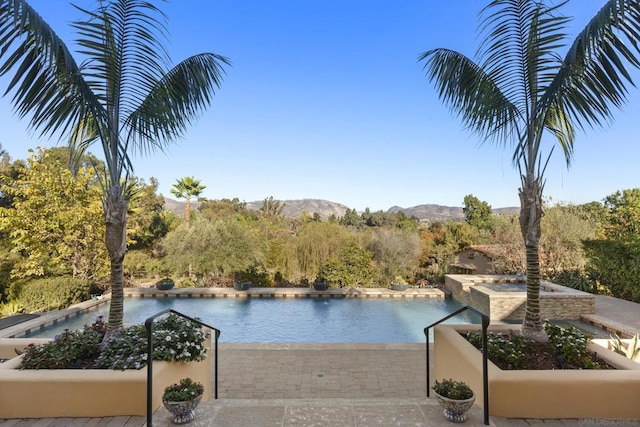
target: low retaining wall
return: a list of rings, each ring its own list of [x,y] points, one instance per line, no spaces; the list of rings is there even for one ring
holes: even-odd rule
[[[489,361],[488,371],[490,404],[489,415],[510,418],[536,418],[540,419],[577,418],[640,420],[640,364],[631,361],[620,355],[590,343],[591,348],[612,365],[617,366],[618,370],[502,370]],[[434,328],[434,379],[450,378],[466,382],[477,394],[476,404],[482,404],[484,398],[482,380],[482,354],[462,336],[460,332],[480,329],[480,325],[439,325]],[[514,325],[490,325],[490,331],[503,331],[514,329]]]
[[[23,370],[17,369],[20,364],[20,356],[0,364],[0,418],[98,417],[115,416],[146,416],[147,382],[147,369],[122,371],[114,370]],[[205,385],[203,400],[208,400],[211,393],[211,360],[208,356],[205,360],[198,362],[153,362],[153,411],[162,405],[161,397],[165,387],[178,381],[182,378],[189,377]],[[0,357],[15,356],[15,348],[24,348],[30,343],[40,344],[49,341],[46,339],[0,339]]]

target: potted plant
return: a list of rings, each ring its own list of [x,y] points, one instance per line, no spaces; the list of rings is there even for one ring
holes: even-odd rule
[[[329,287],[329,283],[326,278],[325,278],[321,276],[317,276],[313,283],[313,288],[317,291],[324,291],[328,289]]]
[[[163,404],[166,409],[173,414],[173,423],[178,424],[185,424],[194,420],[195,416],[194,410],[198,405],[204,392],[204,387],[201,383],[193,381],[191,378],[182,378],[179,383],[173,384],[165,388],[162,398]]]
[[[174,282],[171,278],[167,277],[160,279],[155,285],[158,290],[169,290],[173,288],[174,286]]]
[[[251,287],[252,283],[250,281],[246,281],[244,282],[234,282],[233,286],[235,290],[240,291],[246,291]]]
[[[461,423],[466,420],[466,413],[473,405],[475,401],[475,394],[469,386],[463,382],[450,379],[444,379],[440,382],[436,381],[433,387],[437,400],[443,408],[443,414],[446,419],[452,422]]]
[[[397,291],[403,291],[407,289],[408,288],[408,284],[407,282],[402,276],[398,275],[397,277],[396,275],[391,285],[391,289]]]

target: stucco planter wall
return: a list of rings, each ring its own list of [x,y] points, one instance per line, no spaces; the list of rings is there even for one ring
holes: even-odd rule
[[[548,418],[640,419],[640,365],[600,346],[590,344],[600,357],[619,368],[615,370],[568,370],[504,371],[489,361],[488,371],[489,385],[489,415],[511,418]],[[434,328],[434,379],[451,378],[466,382],[477,395],[476,404],[483,402],[482,370],[482,354],[458,332],[480,329],[479,325],[439,325]],[[514,329],[514,325],[496,325],[490,327],[490,331]]]
[[[122,371],[110,370],[19,370],[20,357],[15,358],[0,364],[0,418],[94,417],[117,416],[146,416],[146,397],[147,369]],[[185,377],[189,377],[206,385],[203,400],[208,400],[210,395],[211,375],[211,361],[209,357],[203,361],[183,363],[153,362],[153,411],[162,405],[161,397],[165,387]],[[0,339],[0,357],[11,354],[15,355],[14,348],[21,348],[32,342],[43,343],[47,339]]]

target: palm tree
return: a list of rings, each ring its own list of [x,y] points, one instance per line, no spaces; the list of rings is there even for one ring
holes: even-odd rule
[[[544,173],[555,144],[545,146],[543,136],[546,130],[563,151],[567,167],[572,159],[576,131],[603,125],[613,118],[613,107],[620,108],[626,100],[628,84],[634,85],[624,66],[640,67],[637,44],[640,31],[640,3],[636,0],[608,0],[573,41],[563,58],[557,52],[567,44],[565,31],[570,20],[559,12],[568,0],[553,5],[537,0],[493,0],[482,10],[480,30],[484,38],[477,53],[482,62],[476,62],[455,51],[440,48],[424,52],[419,57],[430,81],[434,82],[440,98],[473,131],[477,132],[483,140],[512,146],[514,150],[512,159],[521,175],[520,202],[520,226],[526,250],[527,278],[527,304],[522,334],[538,340],[546,340],[540,317],[540,278],[539,261],[540,223],[543,212],[542,196],[545,182]]]
[[[192,196],[198,198],[207,186],[201,185],[201,180],[197,180],[191,176],[176,180],[178,181],[173,185],[171,191],[176,197],[185,199],[185,221],[188,228],[190,225],[190,204]]]
[[[85,17],[71,25],[79,34],[78,46],[83,62],[78,64],[63,41],[25,0],[0,0],[0,76],[15,72],[5,93],[13,92],[12,102],[20,118],[30,116],[29,127],[39,131],[42,136],[69,136],[70,146],[81,153],[97,141],[103,149],[106,167],[100,178],[104,194],[103,203],[106,226],[105,240],[110,260],[112,296],[108,321],[109,333],[122,328],[123,308],[123,262],[126,251],[126,220],[127,206],[126,189],[133,170],[128,154],[133,148],[143,153],[159,150],[180,138],[193,119],[209,105],[216,89],[220,87],[224,64],[230,64],[227,58],[211,53],[203,53],[192,56],[169,69],[169,56],[162,43],[167,34],[165,16],[152,2],[143,0],[123,0],[99,1],[92,11],[75,6]]]

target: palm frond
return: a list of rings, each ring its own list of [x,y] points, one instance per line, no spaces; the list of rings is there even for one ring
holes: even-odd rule
[[[492,79],[483,69],[470,59],[460,53],[446,49],[435,49],[423,53],[418,57],[418,61],[426,61],[423,67],[430,81],[434,82],[440,98],[455,114],[461,118],[466,126],[472,130],[479,133],[484,139],[489,139],[504,143],[512,139],[513,135],[518,132],[517,127],[519,112],[515,105],[511,103]]]
[[[78,66],[65,44],[53,30],[25,0],[3,0],[0,4],[0,61],[0,76],[6,75],[12,70],[15,70],[4,95],[13,92],[12,102],[19,117],[30,116],[29,126],[40,131],[42,135],[66,134],[71,131],[75,123],[90,115],[98,116],[103,114],[100,105],[83,79]]]
[[[619,108],[627,101],[628,85],[636,86],[625,67],[629,65],[640,69],[640,50],[638,44],[640,37],[640,2],[625,0],[609,0],[585,27],[574,41],[562,62],[562,67],[548,87],[546,93],[541,99],[539,107],[541,111],[546,109],[551,110],[550,105],[562,111],[580,128],[601,126],[613,119],[613,107]]]
[[[100,95],[106,105],[116,106],[109,119],[121,122],[138,107],[152,89],[154,84],[163,74],[169,63],[169,57],[163,42],[166,38],[165,16],[159,9],[149,2],[140,0],[120,0],[110,2],[94,11],[77,8],[85,14],[87,18],[72,24],[79,34],[80,53],[88,58],[84,71],[94,92]]]
[[[186,59],[167,72],[161,80],[157,81],[153,88],[138,108],[129,117],[126,123],[128,133],[127,144],[134,144],[140,151],[145,152],[154,149],[162,149],[166,144],[174,141],[182,135],[186,129],[210,103],[215,92],[220,86],[225,72],[223,66],[230,65],[230,61],[225,57],[210,53],[203,53]]]

